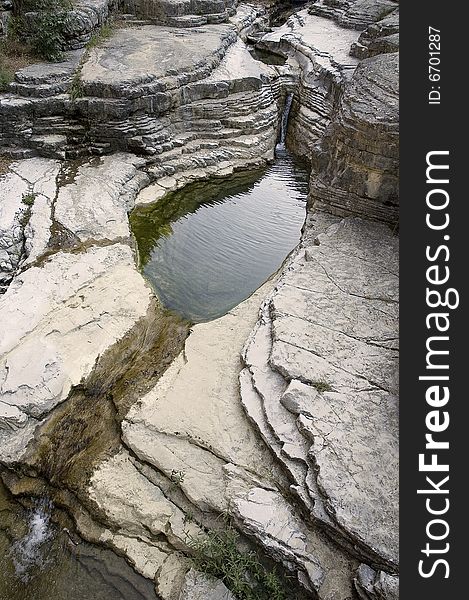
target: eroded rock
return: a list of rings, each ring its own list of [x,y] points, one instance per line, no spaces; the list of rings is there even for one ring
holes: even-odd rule
[[[393,570],[397,564],[398,445],[397,432],[397,356],[395,343],[397,336],[397,241],[385,227],[358,220],[346,219],[328,227],[303,254],[299,254],[281,279],[279,288],[271,297],[245,352],[245,358],[263,415],[259,428],[261,434],[270,427],[279,446],[278,456],[296,476],[296,487],[305,490],[299,499],[312,498],[314,505],[306,504],[329,531],[335,530],[334,536],[346,545],[351,541],[373,560]],[[304,471],[292,471],[291,461],[300,461],[307,469],[307,477],[302,479]],[[373,472],[363,469],[364,464],[374,464]],[[255,397],[251,394],[247,399],[251,407]],[[329,313],[327,307],[334,307],[334,313]],[[252,419],[256,414],[248,408]],[[283,386],[278,376],[285,378]]]

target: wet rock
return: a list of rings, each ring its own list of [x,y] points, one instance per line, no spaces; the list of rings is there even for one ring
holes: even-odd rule
[[[241,530],[254,537],[269,555],[297,574],[302,586],[318,592],[322,599],[346,598],[350,595],[352,572],[349,558],[338,554],[324,536],[308,528],[282,491],[289,488],[282,473],[278,471],[267,448],[255,435],[249,422],[244,415],[237,390],[237,379],[242,367],[237,356],[255,321],[258,307],[271,284],[260,290],[225,316],[210,323],[197,325],[186,342],[184,353],[177,359],[152,391],[129,412],[123,425],[123,439],[141,461],[152,466],[172,480],[194,506],[206,513],[226,512],[234,517]],[[278,489],[281,481],[285,487]]]
[[[259,48],[283,54],[289,59],[287,64],[293,66],[293,71],[298,78],[298,84],[294,89],[294,97],[287,134],[288,145],[297,153],[310,160],[318,141],[322,139],[326,127],[332,119],[343,85],[353,73],[358,63],[356,58],[350,56],[350,46],[357,41],[358,33],[341,27],[329,19],[309,14],[307,10],[302,10],[290,17],[284,25],[273,32],[263,36],[257,44]]]
[[[123,554],[139,573],[153,580],[162,600],[231,597],[224,585],[190,569],[188,535],[203,535],[201,527],[217,527],[220,513],[229,514],[237,528],[270,558],[295,577],[307,596],[327,600],[394,600],[397,596],[397,242],[388,226],[350,217],[354,214],[394,224],[397,208],[397,74],[395,2],[325,0],[292,16],[285,25],[261,37],[258,46],[284,55],[287,64],[274,67],[255,61],[243,41],[267,17],[262,9],[243,6],[228,23],[231,1],[173,2],[139,2],[140,16],[166,25],[132,24],[86,54],[72,51],[62,65],[26,67],[0,100],[3,146],[13,152],[33,151],[52,156],[78,156],[84,152],[114,155],[62,164],[42,159],[18,162],[4,179],[8,202],[0,206],[7,283],[16,275],[0,303],[0,315],[5,326],[0,359],[0,444],[5,465],[21,464],[73,489],[73,503],[65,490],[59,499],[75,514],[82,534]],[[134,386],[132,361],[146,351],[147,329],[135,327],[155,303],[135,265],[126,213],[137,203],[150,203],[194,180],[226,175],[241,167],[261,165],[272,158],[284,82],[295,92],[288,138],[298,152],[313,159],[312,204],[301,245],[288,260],[278,281],[270,282],[220,320],[195,326],[183,350],[165,372],[172,353],[163,354],[163,367],[149,361],[148,386]],[[85,397],[89,405],[103,399],[112,428],[106,435],[113,440],[97,452],[75,456],[73,444],[53,443],[69,431],[68,413]],[[83,40],[101,19],[101,8],[78,27],[75,40]],[[38,193],[24,225],[18,189]],[[109,364],[122,343],[124,349],[118,377]],[[79,95],[70,98],[70,84],[81,66]],[[132,389],[124,399],[116,392],[120,384]],[[53,447],[64,461],[43,457]],[[134,342],[128,347],[122,342],[132,330]],[[55,420],[48,429],[48,416],[55,407]],[[82,418],[94,419],[97,411],[81,414]],[[34,442],[41,451],[36,461]]]
[[[98,356],[122,337],[147,310],[151,294],[135,267],[134,258],[130,248],[120,243],[102,248],[93,247],[86,253],[70,254],[58,252],[41,267],[32,267],[17,277],[0,300],[0,310],[3,333],[0,348],[0,388],[3,402],[17,409],[32,420],[42,418],[59,403],[66,399],[72,387],[80,383],[91,371]],[[0,434],[2,447],[7,448],[9,437]],[[119,295],[109,295],[109,290],[118,287]]]

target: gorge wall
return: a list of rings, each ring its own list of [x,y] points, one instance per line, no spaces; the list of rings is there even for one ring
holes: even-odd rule
[[[0,150],[8,159],[0,183],[0,318],[0,439],[2,480],[21,501],[45,493],[70,516],[83,539],[112,548],[154,584],[158,599],[171,600],[235,598],[226,581],[210,579],[193,567],[194,539],[205,539],[209,531],[223,529],[226,518],[241,534],[241,548],[257,548],[264,562],[291,577],[285,598],[393,600],[398,598],[397,320],[398,316],[397,236],[398,126],[398,4],[389,0],[317,1],[292,14],[281,27],[268,28],[272,2],[239,5],[229,2],[134,2],[116,8],[132,15],[96,46],[69,51],[61,64],[36,63],[21,70],[0,99]],[[294,93],[287,145],[312,162],[309,205],[301,243],[276,275],[244,302],[216,321],[191,326],[165,311],[140,273],[127,215],[136,206],[153,202],[194,180],[227,176],[237,170],[259,166],[273,160],[285,95]],[[256,61],[249,44],[284,57],[284,65]]]

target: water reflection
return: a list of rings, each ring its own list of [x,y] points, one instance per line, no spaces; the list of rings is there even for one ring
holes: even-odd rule
[[[131,218],[132,228],[137,240],[144,273],[155,289],[163,304],[193,322],[207,321],[223,315],[251,294],[278,269],[287,255],[298,244],[305,215],[306,198],[308,189],[308,173],[305,165],[283,150],[273,164],[265,169],[236,175],[226,179],[195,183],[169,195],[155,205],[134,211]]]

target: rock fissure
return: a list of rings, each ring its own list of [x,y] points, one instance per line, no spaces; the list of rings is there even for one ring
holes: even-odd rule
[[[397,599],[397,348],[397,240],[387,225],[395,224],[397,201],[397,52],[389,41],[376,43],[380,32],[395,31],[394,1],[313,2],[270,31],[262,30],[277,2],[260,7],[223,2],[183,2],[176,16],[174,2],[140,2],[137,21],[124,22],[95,48],[68,51],[62,64],[26,66],[0,98],[1,149],[16,159],[0,182],[8,200],[0,205],[0,313],[2,317],[0,431],[4,480],[16,495],[38,494],[50,487],[54,501],[68,511],[81,535],[124,556],[140,574],[155,581],[158,596],[165,600],[190,600],[193,589],[214,600],[230,593],[221,582],[213,584],[192,570],[186,536],[219,526],[218,515],[228,513],[241,533],[296,579],[289,592],[299,599],[348,600],[361,596]],[[275,278],[219,320],[194,326],[188,338],[188,325],[162,310],[136,266],[136,250],[127,217],[134,207],[155,202],[189,183],[264,165],[273,159],[285,93],[294,93],[286,145],[311,160],[310,200],[301,245],[286,261]],[[78,48],[107,17],[110,5],[104,0],[94,15],[79,7],[82,30],[70,34],[70,48]],[[27,226],[15,226],[22,194],[37,193]],[[246,44],[284,56],[284,66],[256,62]],[[81,94],[72,100],[70,84],[79,71]]]

